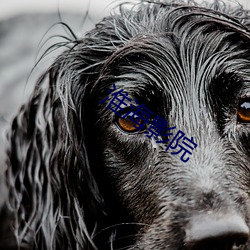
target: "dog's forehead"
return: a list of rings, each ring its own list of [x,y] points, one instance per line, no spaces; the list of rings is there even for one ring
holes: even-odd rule
[[[240,95],[248,95],[250,82],[250,35],[247,27],[237,19],[226,14],[221,13],[215,10],[177,5],[172,7],[164,6],[160,8],[153,4],[144,9],[125,13],[105,19],[92,35],[96,37],[96,41],[101,38],[100,46],[104,46],[104,49],[110,49],[110,52],[101,63],[100,72],[95,88],[101,95],[100,99],[104,99],[108,91],[115,82],[117,88],[125,91],[130,99],[138,100],[140,104],[145,104],[164,117],[177,117],[172,112],[177,112],[180,121],[185,117],[194,117],[194,122],[197,117],[204,118],[204,113],[215,117],[219,107],[223,109],[231,104],[235,105]]]
[[[165,118],[174,117],[175,121],[181,122],[190,120],[194,128],[202,122],[198,119],[215,120],[218,108],[214,108],[217,104],[222,110],[229,105],[235,105],[238,96],[250,92],[249,84],[250,80],[249,33],[246,28],[237,20],[212,10],[185,7],[169,8],[163,9],[157,13],[153,11],[143,13],[139,11],[135,16],[126,17],[120,16],[109,19],[108,30],[109,34],[112,27],[114,36],[109,36],[112,40],[116,36],[120,43],[106,59],[102,67],[101,78],[105,80],[98,86],[106,87],[106,91],[115,83],[117,88],[125,91],[130,99],[138,99],[140,104],[144,104]],[[146,15],[152,16],[147,18]]]
[[[118,87],[127,89],[128,91],[143,92],[146,88],[148,92],[151,89],[161,91],[165,90],[168,92],[173,92],[173,86],[181,92],[185,93],[188,88],[191,92],[199,90],[201,93],[207,91],[209,87],[219,75],[229,76],[233,79],[231,76],[239,76],[245,83],[249,82],[250,61],[246,57],[247,50],[236,46],[227,39],[222,39],[227,36],[223,33],[220,38],[213,34],[206,35],[199,33],[196,36],[192,34],[185,39],[171,36],[172,35],[159,39],[145,35],[137,38],[137,40],[130,41],[111,56],[106,65],[107,69],[111,71],[107,73],[116,77],[115,81]]]
[[[104,66],[104,74],[111,71],[112,75],[125,79],[132,79],[138,88],[141,79],[143,85],[153,83],[155,87],[172,91],[172,85],[177,86],[180,90],[184,90],[188,87],[194,87],[202,90],[207,89],[207,85],[211,83],[213,78],[221,74],[238,74],[244,78],[248,78],[249,72],[249,31],[235,19],[211,10],[190,7],[180,7],[172,9],[165,8],[165,12],[158,9],[158,16],[153,20],[153,15],[154,11],[149,12],[151,16],[148,20],[145,16],[148,12],[143,16],[140,9],[137,19],[136,26],[133,19],[136,17],[131,17],[131,20],[125,19],[126,26],[121,25],[121,27],[114,26],[116,35],[120,38],[127,32],[127,38],[118,46],[107,60]],[[118,85],[129,88],[133,87],[133,84],[128,84],[129,81],[118,81]],[[121,18],[119,23],[122,24]],[[144,26],[148,27],[147,31]]]

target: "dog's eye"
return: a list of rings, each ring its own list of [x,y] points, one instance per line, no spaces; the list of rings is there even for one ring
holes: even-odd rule
[[[118,125],[123,131],[131,133],[138,131],[138,129],[133,126],[137,126],[137,127],[143,123],[143,120],[140,118],[139,117],[135,118],[137,121],[137,123],[136,123],[130,119],[131,117],[132,116],[127,116],[127,117],[123,119],[124,118],[118,118],[117,123]]]
[[[239,122],[246,123],[250,123],[250,98],[245,98],[243,99],[239,102],[237,114],[237,121]]]

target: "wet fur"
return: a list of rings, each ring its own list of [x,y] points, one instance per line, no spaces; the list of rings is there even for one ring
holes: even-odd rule
[[[240,7],[233,8],[217,1],[198,8],[191,0],[188,4],[180,1],[170,4],[144,2],[128,9],[123,6],[111,16],[106,18],[82,38],[77,38],[70,43],[70,47],[59,57],[38,82],[32,97],[22,108],[14,120],[10,131],[6,178],[10,199],[6,202],[4,215],[8,214],[12,222],[1,242],[3,246],[17,245],[23,249],[143,249],[148,250],[185,249],[185,229],[192,215],[208,211],[226,212],[238,211],[250,226],[249,189],[250,125],[238,124],[236,115],[239,98],[250,93],[250,23],[248,13]],[[108,95],[108,90],[114,84],[128,93],[131,100],[136,98],[148,108],[168,121],[170,126],[175,126],[194,139],[198,145],[187,163],[183,163],[178,156],[165,151],[167,144],[157,144],[142,133],[128,134],[117,128],[115,114],[99,102]]]

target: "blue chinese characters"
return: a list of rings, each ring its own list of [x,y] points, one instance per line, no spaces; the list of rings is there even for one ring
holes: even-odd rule
[[[124,92],[123,89],[117,91],[115,84],[113,84],[113,93],[109,88],[109,95],[99,103],[103,103],[112,97],[107,106],[107,108],[114,112],[120,117],[124,119],[128,117],[135,125],[134,126],[137,130],[146,129],[144,125],[149,124],[148,130],[143,133],[149,138],[153,137],[156,141],[156,143],[164,143],[169,141],[168,137],[163,140],[158,140],[158,136],[164,137],[173,135],[174,134],[170,131],[177,128],[175,127],[168,127],[168,122],[161,117],[157,115],[157,116],[143,104],[139,105],[137,99],[135,99],[137,106],[133,105],[130,98],[128,98],[128,93]],[[179,130],[175,135],[168,145],[166,151],[170,149],[175,151],[171,152],[172,155],[177,154],[181,154],[180,158],[183,162],[187,162],[189,159],[188,155],[192,155],[192,151],[197,147],[197,144],[193,141],[193,137],[190,139],[186,137],[183,131]],[[124,114],[124,109],[130,105],[125,102],[130,102],[131,109],[128,112]],[[151,118],[154,116],[154,119]]]

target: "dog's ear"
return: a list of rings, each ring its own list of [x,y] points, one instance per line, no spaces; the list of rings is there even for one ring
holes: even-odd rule
[[[91,238],[96,226],[95,218],[103,214],[103,200],[92,172],[88,156],[88,151],[86,143],[86,134],[92,131],[85,131],[88,127],[88,117],[91,107],[87,107],[86,103],[91,85],[98,79],[101,68],[107,58],[115,47],[114,43],[107,42],[107,38],[113,40],[104,32],[109,32],[109,28],[101,31],[103,26],[99,26],[98,30],[93,31],[84,39],[75,41],[73,46],[61,55],[37,83],[33,95],[28,103],[24,104],[19,113],[14,119],[9,136],[10,145],[8,151],[6,178],[9,191],[9,199],[6,205],[13,216],[13,229],[18,245],[24,248],[34,246],[39,249],[89,249],[96,249]]]

